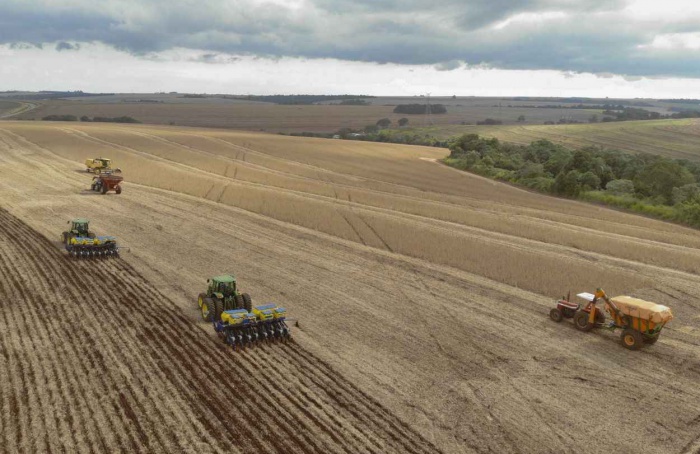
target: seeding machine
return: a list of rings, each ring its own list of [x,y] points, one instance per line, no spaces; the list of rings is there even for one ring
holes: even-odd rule
[[[287,340],[290,336],[290,331],[286,323],[286,310],[273,303],[257,306],[252,306],[252,301],[248,293],[240,293],[237,287],[235,278],[231,275],[221,275],[208,280],[208,287],[207,292],[199,294],[198,301],[203,320],[207,322],[212,322],[215,330],[224,340],[228,344],[236,348],[244,348],[262,341],[270,341]]]
[[[77,258],[86,258],[101,257],[118,256],[121,248],[117,245],[116,238],[112,236],[98,236],[89,230],[89,220],[80,218],[68,222],[71,226],[70,230],[62,233],[62,242],[70,255]]]
[[[584,292],[576,295],[588,303],[583,306],[579,303],[570,300],[570,295],[557,301],[557,306],[550,311],[550,318],[558,323],[564,318],[573,319],[574,326],[581,331],[588,332],[595,328],[603,328],[611,330],[621,329],[621,339],[623,347],[633,350],[639,350],[644,344],[652,346],[658,339],[662,329],[673,317],[671,310],[665,306],[629,296],[608,297],[602,289],[598,288],[594,294]],[[604,311],[596,306],[598,301],[603,301],[605,309],[611,318],[607,323]]]

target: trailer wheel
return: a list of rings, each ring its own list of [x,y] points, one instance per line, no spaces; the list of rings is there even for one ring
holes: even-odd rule
[[[121,194],[122,190],[120,186],[116,186],[115,190],[116,192],[116,194]]]
[[[589,313],[584,311],[578,311],[574,317],[574,324],[576,328],[584,332],[588,332],[592,329],[594,325],[588,322],[589,317]]]
[[[644,342],[649,345],[653,345],[654,344],[658,341],[660,334],[657,334],[655,335],[650,336],[646,337],[645,335],[644,340]]]
[[[563,315],[561,311],[557,308],[553,308],[552,310],[551,308],[549,315],[552,320],[556,322],[561,322],[563,317]]]
[[[248,312],[252,312],[252,300],[249,294],[245,293],[244,293],[240,296],[242,296],[244,307]]]
[[[641,348],[643,344],[643,337],[640,332],[629,328],[627,328],[622,331],[621,338],[624,347],[633,350],[637,350]]]

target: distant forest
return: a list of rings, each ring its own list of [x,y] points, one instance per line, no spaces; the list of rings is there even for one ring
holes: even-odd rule
[[[311,105],[323,102],[341,100],[356,100],[364,98],[373,98],[373,96],[357,95],[349,95],[271,95],[255,96],[257,95],[240,96],[230,97],[233,98],[253,101],[273,103],[281,105]]]
[[[424,114],[427,112],[428,106],[427,104],[402,104],[396,106],[393,111],[394,113],[405,114]],[[444,114],[448,111],[445,106],[441,104],[430,104],[430,113],[435,114]]]

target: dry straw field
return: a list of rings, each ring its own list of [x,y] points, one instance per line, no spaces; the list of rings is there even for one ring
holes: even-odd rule
[[[457,126],[438,126],[426,130],[438,137],[446,138],[466,133],[474,133],[488,137],[495,137],[502,141],[526,145],[541,139],[546,139],[573,149],[592,146],[616,149],[632,153],[644,152],[654,154],[660,154],[671,158],[696,160],[700,159],[700,119],[680,119],[676,120],[631,121],[588,124],[554,125]]]
[[[433,115],[429,119],[422,115],[409,115],[393,113],[396,104],[427,103],[424,97],[381,97],[364,99],[367,105],[339,105],[339,99],[327,101],[317,105],[279,105],[268,102],[261,102],[212,96],[204,98],[183,97],[179,94],[118,94],[107,96],[91,96],[43,101],[37,109],[23,114],[19,119],[38,119],[50,115],[100,116],[109,117],[130,116],[149,124],[173,124],[183,126],[211,127],[288,133],[293,132],[335,132],[342,128],[362,128],[368,125],[373,125],[380,119],[388,117],[396,128],[399,118],[405,117],[409,119],[409,126],[422,127],[430,124],[442,126],[450,125],[475,124],[488,118],[501,120],[505,124],[519,124],[518,118],[523,115],[526,124],[542,124],[546,121],[573,120],[586,123],[592,114],[601,115],[601,109],[543,107],[532,108],[533,104],[573,105],[554,100],[539,102],[532,100],[517,101],[508,99],[463,97],[434,97],[429,101],[433,104],[441,104],[447,107],[447,114]],[[605,100],[588,100],[599,107]]]
[[[6,451],[135,449],[152,452],[468,452],[633,452],[642,442],[647,453],[691,453],[700,448],[700,296],[700,234],[695,230],[581,203],[542,196],[450,169],[435,162],[445,151],[437,149],[189,128],[62,123],[6,122],[0,124],[0,266],[2,307],[2,446]],[[236,353],[224,348],[207,325],[199,321],[195,300],[209,276],[232,271],[256,302],[281,302],[298,321],[292,344]],[[625,351],[612,333],[580,333],[569,324],[555,324],[546,318],[554,299],[569,291],[589,291],[600,285],[611,294],[630,293],[671,306],[676,316],[655,346],[638,352]],[[132,252],[113,262],[71,262],[59,252],[56,241],[68,218],[88,216],[97,232],[116,235]],[[101,196],[87,190],[90,180],[80,162],[99,155],[111,157],[125,175],[124,194]]]

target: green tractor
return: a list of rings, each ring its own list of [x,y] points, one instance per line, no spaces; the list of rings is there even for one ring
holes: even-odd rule
[[[238,309],[244,309],[248,312],[252,312],[252,301],[250,296],[246,293],[240,293],[237,288],[236,283],[236,279],[231,275],[220,275],[207,280],[208,286],[206,293],[200,293],[197,300],[201,310],[202,319],[207,322],[211,322],[220,321],[221,315],[224,311]]]
[[[72,257],[81,258],[85,258],[115,256],[119,255],[119,248],[116,242],[116,238],[111,236],[98,236],[89,230],[89,222],[87,219],[79,218],[68,222],[71,226],[70,230],[63,232],[61,238],[65,248]]]

